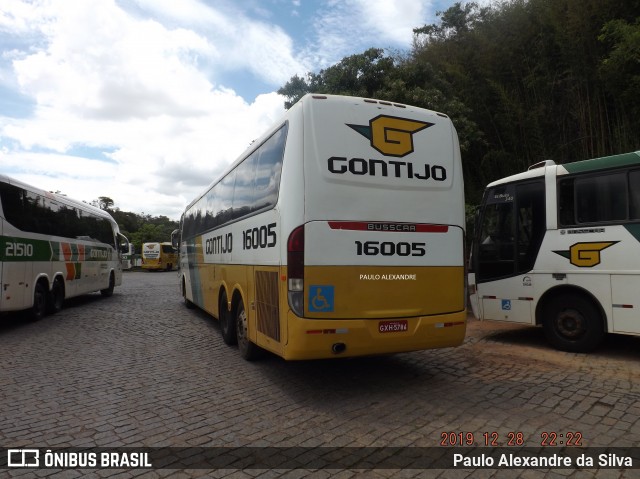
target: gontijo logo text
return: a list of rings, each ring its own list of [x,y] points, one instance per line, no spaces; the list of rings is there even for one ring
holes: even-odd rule
[[[371,147],[385,156],[402,158],[414,152],[414,135],[434,125],[434,123],[425,122],[384,115],[379,115],[369,121],[369,125],[345,124],[350,128],[369,140]],[[328,159],[328,170],[335,174],[349,174],[359,176],[371,176],[404,178],[424,180],[443,181],[447,180],[447,171],[443,166],[426,164],[417,165],[410,161],[356,158],[333,156]]]

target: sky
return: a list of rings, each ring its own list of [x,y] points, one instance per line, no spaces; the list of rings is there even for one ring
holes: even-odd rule
[[[185,207],[255,140],[284,114],[284,98],[275,92],[293,76],[316,72],[371,47],[404,52],[411,48],[413,28],[437,22],[436,12],[446,10],[455,0],[2,0],[0,7],[0,173],[42,189],[59,192],[87,203],[106,195],[121,210],[178,220]]]

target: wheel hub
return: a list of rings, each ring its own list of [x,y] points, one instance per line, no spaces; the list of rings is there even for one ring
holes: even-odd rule
[[[248,329],[246,312],[243,309],[238,316],[238,329],[237,333],[239,339],[243,340],[247,337],[247,333]]]
[[[583,316],[577,311],[572,309],[568,309],[559,314],[556,321],[558,330],[565,337],[573,339],[580,337],[586,332],[586,322]]]

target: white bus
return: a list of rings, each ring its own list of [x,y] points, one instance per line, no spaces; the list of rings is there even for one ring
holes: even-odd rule
[[[323,95],[306,95],[229,167],[227,171],[188,206],[181,220],[180,240],[181,288],[187,306],[193,303],[219,319],[222,336],[228,344],[238,343],[242,357],[251,360],[264,348],[288,360],[366,355],[455,346],[463,342],[466,328],[464,250],[464,195],[458,137],[448,116],[415,107],[371,99]]]
[[[529,171],[496,181],[488,185],[477,217],[469,276],[470,297],[474,315],[481,319],[515,322],[542,326],[550,343],[560,350],[579,352],[591,351],[599,345],[607,332],[640,335],[640,152],[636,152],[558,165],[551,161],[532,166]]]
[[[28,310],[33,319],[39,319],[47,313],[54,313],[62,309],[64,299],[99,290],[104,296],[111,296],[115,286],[121,285],[122,269],[119,247],[121,241],[128,248],[128,241],[119,232],[118,225],[107,212],[70,198],[41,190],[0,174],[0,277],[1,281],[0,312]]]
[[[128,248],[122,252],[122,264],[123,270],[129,270],[134,267],[135,255],[135,249],[133,244],[129,243]]]

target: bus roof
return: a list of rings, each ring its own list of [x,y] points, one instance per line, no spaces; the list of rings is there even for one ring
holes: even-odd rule
[[[496,180],[488,184],[487,188],[503,184],[539,177],[544,175],[546,167],[540,167],[520,173],[516,174]],[[553,167],[552,165],[548,167]]]
[[[108,219],[115,224],[115,221],[109,213],[101,209],[84,202],[70,198],[64,195],[46,191],[3,174],[0,174],[0,183],[5,183],[19,187],[46,197],[67,205]]]
[[[219,182],[241,162],[260,146],[277,130],[284,124],[291,115],[291,112],[296,109],[301,108],[306,104],[315,100],[329,100],[333,102],[341,102],[345,104],[378,104],[388,106],[393,106],[411,111],[416,110],[427,111],[426,109],[409,105],[375,99],[342,95],[307,93],[300,99],[276,121],[259,137],[252,142],[223,172],[188,204],[184,211],[187,211],[204,196],[205,196],[212,187]],[[447,115],[439,112],[428,110],[435,115],[449,119]]]
[[[640,151],[636,151],[627,153],[574,162],[561,165],[568,173],[577,173],[591,171],[627,166],[640,165]]]
[[[560,175],[593,171],[597,171],[635,165],[640,165],[640,151],[620,154],[578,161],[557,165],[549,162],[541,167],[532,169],[491,182],[487,187],[491,187],[503,184],[539,177],[544,175],[547,168],[557,168],[557,174]]]

